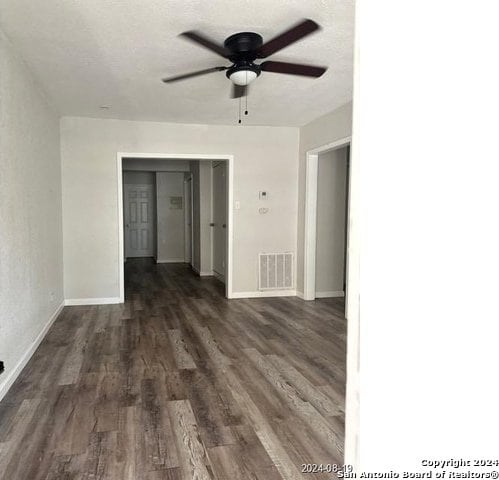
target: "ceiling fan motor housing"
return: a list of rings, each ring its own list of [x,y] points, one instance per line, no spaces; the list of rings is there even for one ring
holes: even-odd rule
[[[224,47],[232,53],[228,57],[234,64],[241,60],[254,61],[257,57],[257,53],[263,43],[263,39],[259,34],[252,32],[241,32],[229,36],[224,42]]]

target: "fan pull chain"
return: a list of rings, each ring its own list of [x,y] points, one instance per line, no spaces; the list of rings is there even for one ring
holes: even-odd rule
[[[241,124],[241,97],[239,97],[239,118],[238,123]]]
[[[246,84],[245,107],[245,115],[248,115],[248,109],[247,105],[248,93],[247,89],[248,83],[248,72],[247,69],[245,73],[246,77]]]

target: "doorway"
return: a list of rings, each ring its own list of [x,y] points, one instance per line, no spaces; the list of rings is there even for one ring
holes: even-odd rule
[[[211,172],[213,162],[223,163],[225,167],[226,188],[224,196],[226,200],[225,221],[221,223],[225,239],[225,267],[223,271],[225,287],[225,298],[233,298],[233,193],[234,171],[234,155],[186,154],[170,154],[117,152],[117,187],[118,199],[117,203],[118,215],[118,260],[120,299],[121,304],[125,301],[124,260],[125,260],[124,207],[123,164],[125,160],[143,161],[155,171],[154,164],[163,160],[180,161],[190,163],[197,163],[208,166]],[[191,221],[191,264],[196,254],[197,248],[193,241],[194,231],[194,221],[196,217],[194,210],[194,202],[190,201],[192,214]],[[186,225],[187,221],[183,213],[182,218],[182,262],[188,253]],[[182,202],[185,207],[184,187],[182,191],[182,200],[175,198],[169,198],[169,205],[173,211]],[[209,205],[209,216],[207,225],[208,231],[208,237],[212,235],[210,224],[211,220],[211,205]],[[191,189],[194,182],[191,176]],[[201,203],[203,209],[207,206]],[[212,248],[210,244],[210,257]],[[195,197],[194,192],[191,200]],[[210,258],[210,269],[212,267]]]
[[[319,153],[318,158],[316,241],[315,290],[315,298],[327,298],[344,297],[346,288],[346,261],[348,193],[349,145],[333,150]],[[344,301],[340,301],[338,305],[342,305]]]
[[[322,146],[307,152],[306,171],[305,216],[304,249],[304,292],[303,299],[312,300],[316,299],[317,259],[318,207],[319,167],[319,156],[342,149],[347,153],[351,142],[351,137],[347,137],[332,143]],[[338,245],[343,245],[343,254],[336,265],[341,274],[341,287],[336,290],[326,290],[325,296],[348,296],[348,229],[349,207],[348,201],[345,200],[343,217],[344,223],[341,229],[343,236],[343,242],[338,241]],[[344,198],[349,197],[350,183],[349,168],[347,168]],[[348,301],[345,301],[345,315],[347,315]]]

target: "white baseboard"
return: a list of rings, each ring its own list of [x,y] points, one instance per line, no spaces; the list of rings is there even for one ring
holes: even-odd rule
[[[15,366],[8,374],[5,379],[0,385],[0,401],[1,401],[30,359],[44,338],[50,328],[61,312],[64,306],[64,301],[56,309],[33,342]]]
[[[296,290],[269,290],[265,291],[240,292],[233,292],[231,298],[237,299],[238,298],[244,298],[277,297],[281,297],[296,296],[297,294]]]
[[[297,291],[296,294],[297,297],[301,299],[304,299],[305,297],[305,296],[303,292]]]
[[[316,298],[328,298],[343,297],[345,296],[344,291],[329,291],[325,292],[316,292],[315,295]]]
[[[119,297],[108,297],[106,298],[91,298],[69,299],[65,299],[64,305],[69,306],[91,305],[95,305],[116,304],[123,303]]]
[[[186,263],[184,258],[168,258],[166,259],[156,259],[156,263],[160,264],[165,263]]]

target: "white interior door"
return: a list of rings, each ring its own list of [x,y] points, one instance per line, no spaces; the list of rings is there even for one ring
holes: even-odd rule
[[[154,246],[154,232],[155,228],[154,207],[154,189],[153,185],[124,185],[124,202],[125,230],[124,234],[125,244],[125,257],[149,257],[155,255]]]
[[[227,197],[226,174],[226,166],[225,162],[219,162],[213,166],[213,212],[212,216],[213,220],[213,270],[216,276],[223,281],[225,281],[226,275],[227,230],[226,226],[227,220]]]
[[[189,177],[184,183],[184,202],[185,224],[185,233],[184,237],[185,241],[185,253],[184,255],[186,263],[192,263],[192,196],[192,177]]]

